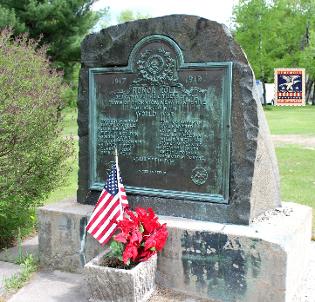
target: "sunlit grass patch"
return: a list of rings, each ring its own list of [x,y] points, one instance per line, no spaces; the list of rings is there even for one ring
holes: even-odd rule
[[[270,129],[272,134],[281,134],[285,135],[292,134],[311,135],[315,135],[315,106],[295,107],[283,107],[267,106],[264,111],[267,118]]]
[[[315,234],[315,159],[315,150],[308,149],[304,149],[295,145],[288,145],[276,148],[276,152],[281,176],[281,190],[282,200],[286,201],[290,201],[309,206],[313,208],[313,234]]]

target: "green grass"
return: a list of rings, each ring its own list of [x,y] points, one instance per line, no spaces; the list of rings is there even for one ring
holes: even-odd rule
[[[307,205],[313,208],[313,238],[315,238],[315,159],[315,150],[309,149],[296,145],[284,145],[276,148],[276,152],[280,171],[281,181],[281,190],[282,200],[287,201],[292,201],[300,204]],[[315,134],[315,106],[295,107],[280,107],[266,106],[264,111],[272,134],[283,135],[288,135],[292,134],[314,136]]]
[[[267,106],[265,108],[265,112],[272,135],[273,134],[279,134],[286,135],[290,134],[311,135],[315,135],[315,106],[293,107],[285,107]]]
[[[7,293],[8,292],[14,292],[24,286],[25,283],[30,279],[33,272],[37,271],[38,267],[38,264],[34,259],[32,255],[28,255],[28,256],[24,258],[20,265],[21,269],[20,273],[14,274],[13,276],[4,279],[4,287]]]
[[[76,151],[74,156],[70,158],[71,164],[72,169],[68,177],[64,181],[64,185],[51,192],[48,198],[42,202],[45,204],[53,203],[69,198],[76,196],[77,186],[78,164],[78,146],[77,133],[78,129],[77,124],[77,108],[65,108],[62,113],[64,116],[64,123],[65,127],[64,128],[63,135],[68,136],[74,136],[75,148]]]
[[[281,176],[281,193],[283,201],[292,201],[301,204],[307,205],[313,208],[313,234],[315,234],[315,162],[315,150],[306,149],[293,145],[287,145],[276,148],[276,152]]]
[[[72,162],[71,167],[71,171],[67,178],[64,181],[64,185],[58,188],[49,194],[49,197],[45,200],[43,202],[44,204],[48,204],[53,203],[76,196],[77,187],[78,163],[77,157],[78,145],[77,141],[75,141],[76,152],[75,156],[68,159]]]
[[[66,136],[77,136],[78,131],[77,120],[77,109],[75,108],[65,108],[62,112],[62,113],[64,117],[64,129],[63,134]]]

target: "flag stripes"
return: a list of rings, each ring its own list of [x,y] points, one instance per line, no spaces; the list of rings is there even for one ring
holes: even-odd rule
[[[86,231],[92,235],[95,239],[99,241],[102,245],[107,243],[110,239],[115,231],[117,227],[116,222],[122,218],[124,208],[128,206],[128,202],[124,186],[120,183],[117,171],[116,165],[114,165],[97,202],[93,212],[88,223],[86,227]]]
[[[124,207],[128,206],[128,202],[126,192],[124,187],[120,182],[119,184],[119,188],[121,200],[123,207]]]

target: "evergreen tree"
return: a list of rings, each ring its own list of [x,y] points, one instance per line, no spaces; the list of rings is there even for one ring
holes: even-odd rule
[[[6,27],[10,27],[17,28],[15,29],[19,32],[21,32],[25,31],[25,29],[24,25],[19,22],[16,17],[15,12],[13,9],[10,9],[0,5],[0,29]]]
[[[49,48],[47,52],[54,66],[64,71],[66,79],[70,80],[72,75],[75,64],[80,61],[80,43],[82,39],[96,23],[102,14],[106,13],[105,11],[97,12],[92,12],[91,7],[95,0],[2,0],[2,10],[0,9],[0,28],[6,25],[10,25],[14,27],[16,33],[20,33],[23,31],[28,31],[30,37],[37,39],[41,36],[41,44],[47,44]],[[4,18],[1,12],[4,10],[8,11],[10,17]]]

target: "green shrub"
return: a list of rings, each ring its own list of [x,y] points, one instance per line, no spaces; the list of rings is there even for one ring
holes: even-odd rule
[[[27,35],[12,39],[12,30],[5,30],[0,33],[0,247],[7,245],[16,234],[19,227],[25,227],[33,221],[34,209],[47,194],[60,185],[70,169],[67,159],[73,152],[73,142],[61,136],[62,124],[60,109],[64,107],[62,100],[62,96],[66,88],[62,83],[62,77],[57,71],[50,68],[44,47],[39,48],[36,41],[27,39]]]

